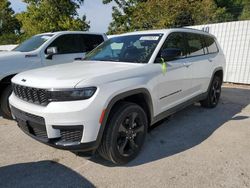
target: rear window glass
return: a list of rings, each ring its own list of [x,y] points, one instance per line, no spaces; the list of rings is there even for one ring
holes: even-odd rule
[[[205,36],[205,43],[208,50],[208,53],[217,53],[219,51],[215,41],[212,37]]]

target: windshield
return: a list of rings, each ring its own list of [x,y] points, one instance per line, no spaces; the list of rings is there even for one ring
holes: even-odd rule
[[[41,46],[43,44],[54,35],[52,34],[46,34],[42,35],[37,35],[30,38],[19,45],[14,49],[13,50],[13,51],[28,52],[35,50]]]
[[[143,35],[133,35],[123,36],[112,38],[103,43],[88,54],[85,58],[85,60],[108,61],[122,62],[143,63],[148,63],[149,60],[156,47],[160,40],[162,36],[162,34],[145,34]]]

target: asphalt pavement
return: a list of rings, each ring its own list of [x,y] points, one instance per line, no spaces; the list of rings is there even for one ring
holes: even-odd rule
[[[6,188],[11,187],[115,187],[175,187],[179,188],[190,187],[226,187],[239,188],[250,187],[250,87],[246,86],[224,85],[222,92],[222,97],[219,105],[213,109],[205,109],[200,107],[199,104],[195,104],[177,113],[171,117],[156,125],[148,134],[146,142],[139,156],[132,162],[124,166],[115,166],[96,155],[90,158],[72,153],[67,151],[58,150],[42,144],[34,140],[26,135],[19,129],[14,121],[6,120],[0,117],[0,187]]]

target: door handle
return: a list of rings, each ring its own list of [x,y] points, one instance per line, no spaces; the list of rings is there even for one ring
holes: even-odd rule
[[[184,66],[188,67],[192,65],[192,63],[190,62],[184,62],[184,64],[183,62]]]
[[[73,59],[75,60],[82,60],[84,58],[78,57],[76,58]]]
[[[212,61],[214,60],[209,58],[208,61],[210,62],[214,62]]]

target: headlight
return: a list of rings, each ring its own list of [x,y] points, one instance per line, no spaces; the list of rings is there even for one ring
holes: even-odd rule
[[[88,99],[92,97],[96,91],[98,89],[95,87],[86,87],[86,88],[68,89],[59,90],[55,90],[48,92],[50,93],[49,95],[50,101],[66,101],[83,100]]]

